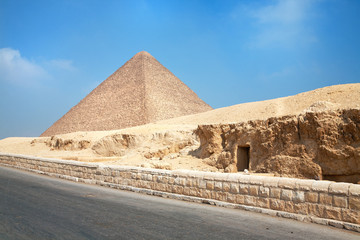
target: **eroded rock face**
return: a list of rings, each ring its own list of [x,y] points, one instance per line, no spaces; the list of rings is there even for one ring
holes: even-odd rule
[[[130,151],[135,151],[139,153],[147,159],[154,158],[162,159],[168,155],[174,153],[178,153],[185,148],[195,146],[196,149],[198,146],[197,136],[191,131],[168,131],[164,132],[158,132],[150,134],[116,134],[107,136],[94,143],[92,150],[98,155],[107,157],[118,156],[124,156]]]
[[[144,137],[135,135],[125,134],[115,134],[113,135],[107,136],[103,138],[98,141],[92,146],[92,150],[98,154],[98,155],[107,157],[116,156],[123,156],[128,148],[132,148],[138,145],[142,142]]]
[[[52,149],[57,150],[69,150],[73,151],[86,149],[90,147],[91,143],[91,142],[87,140],[83,140],[65,139],[60,137],[54,136],[52,136],[52,137],[46,140],[45,143],[46,145]]]
[[[296,116],[286,116],[278,118],[270,118],[266,120],[258,120],[235,124],[207,125],[199,126],[197,130],[200,140],[199,156],[203,158],[209,158],[214,160],[217,167],[228,172],[237,172],[241,159],[239,148],[249,149],[249,171],[275,173],[282,176],[302,178],[338,180],[356,182],[360,181],[360,108],[334,111],[308,111]]]

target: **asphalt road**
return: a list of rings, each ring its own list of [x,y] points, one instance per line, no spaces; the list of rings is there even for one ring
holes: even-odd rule
[[[239,210],[221,208],[208,205],[185,202],[95,186],[71,182],[7,168],[0,167],[0,239],[304,239],[308,240],[323,239],[360,239],[360,234],[335,228],[285,219]]]

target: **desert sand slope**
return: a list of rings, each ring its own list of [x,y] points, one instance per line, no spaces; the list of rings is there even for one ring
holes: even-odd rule
[[[0,152],[12,153],[55,158],[70,159],[82,161],[104,161],[114,164],[142,166],[142,165],[161,168],[169,163],[172,169],[181,169],[216,170],[210,167],[205,160],[194,157],[189,153],[199,146],[199,142],[194,132],[198,125],[245,122],[249,120],[262,120],[272,117],[278,117],[288,115],[297,115],[305,111],[323,111],[341,109],[360,108],[360,83],[354,84],[336,85],[298,94],[293,96],[264,101],[241,104],[213,110],[207,112],[170,119],[144,125],[119,130],[103,131],[75,132],[56,136],[52,141],[51,137],[29,138],[9,138],[0,140]],[[61,147],[57,146],[57,139],[61,139]],[[153,161],[161,160],[161,164]]]
[[[206,124],[229,123],[236,123],[251,120],[263,120],[272,117],[276,117],[288,115],[297,115],[310,108],[321,111],[324,110],[334,110],[342,108],[360,108],[360,83],[354,84],[336,85],[322,88],[307,92],[302,93],[292,96],[286,97],[263,101],[246,103],[222,108],[202,113],[185,116],[156,122],[159,124]]]

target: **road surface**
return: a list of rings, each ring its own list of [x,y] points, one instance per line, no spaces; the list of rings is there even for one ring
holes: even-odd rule
[[[240,210],[230,209],[157,197],[67,181],[8,168],[0,167],[0,239],[304,239],[308,240],[323,239],[360,239],[360,234],[335,228],[274,217]]]

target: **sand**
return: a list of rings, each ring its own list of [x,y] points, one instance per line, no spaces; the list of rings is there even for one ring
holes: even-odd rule
[[[157,122],[159,124],[208,124],[231,123],[243,122],[250,120],[263,120],[272,117],[278,117],[286,115],[297,115],[308,109],[313,105],[312,109],[325,110],[335,110],[341,108],[360,108],[360,83],[354,84],[336,85],[318,89],[311,91],[302,93],[292,96],[286,97],[263,101],[240,104],[212,110],[207,112],[170,119]]]
[[[71,139],[77,141],[85,140],[94,143],[108,136],[113,136],[119,134],[126,134],[144,137],[144,143],[138,144],[133,148],[126,150],[125,155],[119,156],[100,156],[94,152],[91,148],[72,150],[57,150],[46,144],[50,137],[32,138],[25,138],[13,137],[0,140],[0,152],[20,154],[53,158],[68,159],[89,162],[104,162],[110,164],[120,165],[139,166],[170,169],[189,169],[207,171],[218,171],[215,167],[209,166],[206,160],[198,158],[190,154],[178,154],[171,153],[163,159],[157,157],[147,158],[143,157],[145,151],[157,150],[171,143],[172,138],[162,138],[164,143],[160,144],[158,139],[152,143],[152,139],[157,136],[164,136],[170,133],[174,133],[178,139],[184,139],[190,136],[193,131],[201,124],[236,123],[251,120],[261,120],[273,117],[278,117],[288,115],[298,115],[305,111],[317,111],[356,108],[360,108],[360,83],[352,84],[336,85],[298,94],[293,96],[286,97],[264,101],[247,103],[232,106],[213,110],[207,112],[160,121],[140,126],[118,130],[106,131],[78,132],[59,135],[56,136],[63,139]],[[192,148],[196,147],[198,143],[194,137]]]

